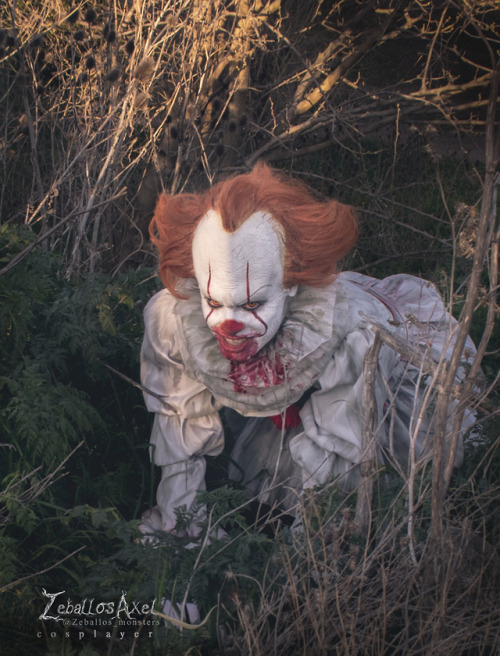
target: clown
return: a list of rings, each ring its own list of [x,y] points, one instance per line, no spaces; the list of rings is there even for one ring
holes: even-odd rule
[[[359,464],[362,460],[363,362],[374,339],[372,319],[431,355],[436,360],[452,351],[455,322],[446,311],[439,295],[431,284],[409,275],[395,275],[381,281],[351,272],[337,273],[337,263],[353,246],[357,237],[357,223],[350,208],[337,202],[317,200],[309,189],[258,164],[252,171],[219,183],[203,194],[161,195],[150,228],[160,254],[160,272],[165,288],[152,298],[145,309],[145,333],[141,355],[141,375],[147,408],[155,414],[151,440],[153,462],[162,469],[155,510],[146,515],[142,530],[174,531],[177,507],[192,508],[198,491],[204,489],[205,457],[219,455],[224,446],[221,410],[236,436],[229,474],[263,502],[277,505],[293,514],[301,490],[335,479],[342,491],[354,490],[359,480]],[[432,414],[425,410],[419,370],[387,346],[381,348],[375,390],[379,421],[377,436],[380,456],[404,467],[411,447],[417,456],[425,457],[432,434]],[[464,352],[470,360],[475,351],[470,339]],[[467,413],[462,429],[466,430],[473,421],[473,416]],[[462,459],[461,443],[456,455],[456,464]]]

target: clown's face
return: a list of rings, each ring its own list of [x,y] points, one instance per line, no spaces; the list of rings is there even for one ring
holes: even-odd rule
[[[224,230],[219,213],[211,209],[202,219],[196,229],[193,241],[193,258],[195,274],[200,290],[204,317],[218,342],[222,355],[229,360],[241,362],[253,356],[274,337],[283,320],[287,298],[295,293],[296,288],[283,289],[283,272],[284,244],[280,225],[268,214],[260,211],[252,214],[233,234]]]

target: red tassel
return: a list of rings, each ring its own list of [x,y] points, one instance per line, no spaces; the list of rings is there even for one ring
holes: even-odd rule
[[[300,409],[296,404],[293,404],[287,408],[285,412],[284,423],[285,430],[295,427],[301,426]],[[280,431],[283,427],[283,414],[278,414],[270,417],[271,420]]]

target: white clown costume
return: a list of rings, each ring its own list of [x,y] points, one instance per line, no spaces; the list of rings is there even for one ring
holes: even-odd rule
[[[288,245],[286,232],[265,207],[250,212],[241,225],[231,232],[223,227],[219,211],[211,208],[198,218],[192,241],[194,276],[178,279],[175,295],[166,288],[155,295],[145,308],[145,332],[141,356],[141,376],[147,408],[155,414],[151,440],[153,462],[163,470],[155,509],[144,523],[143,530],[174,531],[176,507],[192,508],[198,491],[204,489],[205,457],[219,455],[225,446],[220,412],[222,408],[237,433],[229,475],[265,503],[277,503],[291,514],[301,490],[336,479],[342,491],[354,490],[359,480],[358,464],[362,460],[363,366],[366,353],[375,340],[372,319],[438,361],[452,352],[456,325],[433,284],[403,273],[379,280],[351,272],[341,272],[323,286],[289,285],[283,278]],[[419,369],[386,345],[381,347],[375,389],[379,423],[377,437],[381,457],[405,466],[414,431],[417,456],[426,457],[432,442],[432,419],[428,411],[415,429],[415,417],[419,416],[425,384],[420,381]],[[476,349],[469,339],[462,360],[470,363]],[[464,416],[463,432],[474,422],[470,411]],[[464,453],[460,442],[455,461],[460,462]]]

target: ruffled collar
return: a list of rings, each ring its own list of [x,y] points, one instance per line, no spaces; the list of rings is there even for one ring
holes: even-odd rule
[[[269,416],[282,412],[292,403],[296,402],[317,380],[349,330],[350,316],[349,300],[343,286],[337,279],[330,285],[320,289],[303,287],[290,299],[284,321],[274,339],[249,360],[243,363],[232,362],[223,357],[216,340],[205,322],[200,306],[200,294],[195,280],[183,281],[182,293],[188,298],[177,300],[175,309],[181,342],[180,347],[187,374],[204,384],[222,405],[230,407],[245,415]]]

